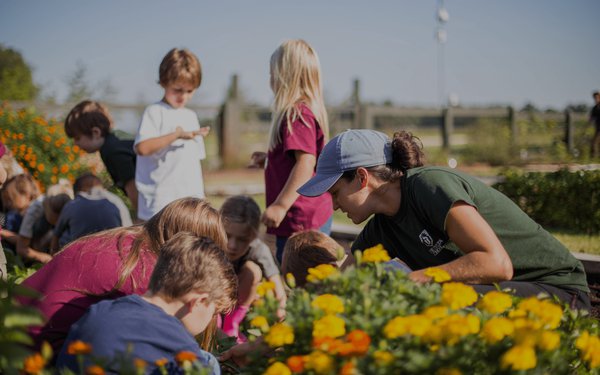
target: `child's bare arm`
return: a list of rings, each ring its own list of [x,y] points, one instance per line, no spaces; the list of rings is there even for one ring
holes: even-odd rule
[[[0,232],[0,238],[7,241],[9,243],[13,245],[16,245],[18,236],[18,234],[9,230],[5,229],[1,229]]]
[[[203,130],[201,129],[194,131],[185,131],[179,125],[175,131],[162,136],[152,138],[139,142],[135,147],[135,153],[141,156],[146,156],[155,153],[160,150],[168,146],[172,143],[178,139],[192,139],[197,136],[202,134]]]
[[[32,249],[30,246],[31,239],[23,236],[18,236],[17,243],[17,252],[22,258],[27,259],[34,260],[43,263],[48,263],[53,257],[49,254]]]
[[[286,213],[300,195],[295,191],[299,188],[311,178],[316,164],[316,159],[315,155],[301,151],[295,151],[296,162],[282,190],[274,202],[263,212],[262,221],[267,227],[278,227],[284,218]]]

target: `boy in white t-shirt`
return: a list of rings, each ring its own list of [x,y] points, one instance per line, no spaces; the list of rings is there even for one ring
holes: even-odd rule
[[[159,70],[159,82],[165,91],[162,100],[146,107],[134,143],[134,150],[138,156],[137,160],[135,180],[138,191],[138,219],[147,220],[173,200],[188,196],[204,198],[204,190],[200,160],[206,157],[203,137],[209,133],[209,127],[200,127],[196,113],[184,107],[200,85],[202,76],[200,63],[197,57],[187,49],[173,48],[162,60]]]

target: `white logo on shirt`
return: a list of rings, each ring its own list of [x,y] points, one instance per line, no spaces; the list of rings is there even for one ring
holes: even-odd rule
[[[427,246],[430,247],[429,252],[435,256],[439,254],[443,247],[443,240],[438,240],[435,244],[434,246],[434,241],[430,234],[426,231],[428,230],[424,230],[419,234],[419,238],[422,243]]]
[[[419,234],[419,238],[421,242],[425,245],[429,247],[433,246],[433,240],[430,234],[425,230],[424,230]]]

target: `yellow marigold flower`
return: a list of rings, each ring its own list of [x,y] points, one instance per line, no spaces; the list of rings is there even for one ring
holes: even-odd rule
[[[422,313],[422,314],[432,320],[436,320],[447,316],[448,314],[448,308],[445,306],[435,305],[437,306],[431,306],[426,308]]]
[[[441,368],[437,370],[435,374],[438,375],[462,375],[462,373],[459,369],[455,368]]]
[[[315,282],[326,279],[331,276],[339,273],[339,270],[331,264],[322,264],[312,268],[308,268],[308,274],[306,278],[307,282]]]
[[[434,267],[430,267],[425,270],[424,273],[426,276],[431,277],[434,282],[441,283],[451,280],[451,278],[448,272],[440,268]]]
[[[329,337],[334,338],[342,336],[346,333],[345,328],[345,323],[343,319],[339,317],[332,315],[327,315],[320,319],[314,321],[313,326],[313,333],[312,331],[313,338],[317,338]]]
[[[93,365],[86,368],[85,373],[87,375],[104,375],[105,373],[104,369],[101,367],[97,365]]]
[[[197,360],[197,357],[195,353],[190,351],[182,351],[178,353],[177,353],[175,357],[175,361],[181,366],[187,361],[189,362],[193,362]]]
[[[279,347],[288,344],[292,344],[295,338],[294,335],[293,328],[285,323],[277,323],[271,327],[268,333],[265,337],[265,342],[271,347]]]
[[[509,369],[518,371],[521,370],[528,370],[536,367],[537,363],[537,358],[535,352],[533,348],[529,346],[517,345],[508,350],[501,358],[501,367],[504,369]]]
[[[93,351],[91,345],[79,340],[77,340],[70,343],[67,348],[67,353],[71,355],[82,355],[89,354]]]
[[[386,262],[391,259],[388,254],[386,250],[384,249],[382,243],[375,246],[367,249],[363,253],[362,262],[367,263],[373,263]]]
[[[512,307],[512,297],[508,294],[503,292],[497,291],[490,291],[484,295],[482,299],[478,303],[478,308],[479,308],[492,314],[500,314]]]
[[[168,364],[169,360],[166,358],[162,358],[155,360],[154,364],[158,367],[162,367]]]
[[[290,369],[284,364],[281,362],[275,362],[269,366],[263,374],[264,375],[291,375],[292,373]]]
[[[46,362],[42,355],[38,353],[29,356],[25,358],[24,362],[23,371],[26,374],[38,374],[45,368]]]
[[[134,361],[134,366],[138,369],[145,369],[147,365],[147,362],[144,360],[140,358],[135,358]]]
[[[319,309],[323,311],[327,314],[333,314],[340,313],[344,312],[344,305],[342,299],[335,295],[331,294],[324,294],[317,297],[312,301],[311,306],[314,308]]]
[[[375,363],[379,366],[386,366],[393,362],[394,359],[393,354],[388,351],[387,351],[378,350],[373,353],[373,357],[375,361]]]
[[[540,300],[535,297],[530,297],[521,301],[518,305],[518,309],[523,310],[534,316],[537,319],[547,328],[554,329],[558,327],[562,318],[563,314],[562,308],[549,300]]]
[[[448,283],[444,283],[442,287],[441,303],[446,306],[450,307],[451,309],[456,310],[472,305],[478,300],[478,296],[473,287],[457,282],[450,282]]]
[[[306,369],[314,370],[318,374],[328,374],[332,372],[334,368],[335,363],[332,357],[322,352],[318,351],[313,351],[306,357],[306,361],[305,365]]]
[[[285,276],[286,282],[288,284],[290,288],[295,288],[296,286],[296,281],[294,276],[293,275],[293,274],[288,272]]]
[[[581,335],[575,342],[576,348],[580,350],[580,355],[583,360],[587,362],[592,369],[600,367],[600,339],[598,336],[590,335],[588,331],[584,331]]]
[[[424,336],[431,326],[431,319],[423,315],[410,315],[405,317],[397,317],[393,319],[384,326],[384,335],[388,338],[393,339],[408,334],[419,337]]]
[[[485,323],[481,331],[481,335],[487,342],[492,344],[502,340],[505,337],[512,335],[514,331],[514,327],[513,322],[509,319],[502,317],[494,317]]]
[[[267,319],[263,316],[256,316],[250,321],[250,325],[253,327],[257,327],[263,331],[268,331],[269,327]]]
[[[556,349],[560,344],[560,335],[558,332],[550,331],[542,331],[539,335],[537,345],[540,349],[547,351],[552,351]]]
[[[275,288],[275,283],[271,281],[263,281],[257,286],[256,291],[257,289],[257,294],[262,297],[266,295],[269,291],[273,291]]]

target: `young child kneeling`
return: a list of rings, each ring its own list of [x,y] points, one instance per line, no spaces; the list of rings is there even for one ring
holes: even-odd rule
[[[145,372],[153,372],[156,360],[166,358],[170,363],[167,367],[171,367],[177,353],[184,351],[194,352],[201,363],[208,367],[212,374],[220,374],[219,364],[211,354],[200,349],[194,337],[204,331],[216,313],[225,313],[231,310],[237,299],[237,278],[232,266],[221,249],[209,239],[184,232],[178,234],[163,245],[149,283],[148,291],[142,296],[134,295],[103,301],[92,306],[89,310],[71,329],[57,360],[57,367],[79,371],[76,355],[68,355],[69,344],[79,340],[91,345],[93,357],[107,359],[106,372],[119,373],[118,361],[110,361],[131,347],[130,357],[144,360],[148,365]]]

